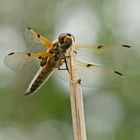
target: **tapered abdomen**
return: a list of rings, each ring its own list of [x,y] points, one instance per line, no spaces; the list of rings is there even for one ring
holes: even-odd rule
[[[43,68],[42,66],[38,71],[36,75],[31,82],[25,94],[25,95],[29,95],[35,92],[36,91],[46,82],[53,72],[55,68],[55,64],[52,63],[48,64],[50,63],[46,64]]]

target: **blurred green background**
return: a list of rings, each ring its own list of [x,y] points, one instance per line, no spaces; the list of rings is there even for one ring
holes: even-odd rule
[[[71,115],[69,96],[69,88],[65,86],[53,78],[50,78],[44,86],[40,89],[36,95],[25,97],[24,92],[28,85],[30,80],[29,76],[15,73],[6,67],[3,62],[4,57],[10,52],[21,52],[26,51],[26,45],[23,36],[23,32],[27,27],[31,27],[41,34],[51,40],[55,40],[59,33],[64,32],[71,32],[75,37],[77,43],[102,44],[128,44],[134,47],[137,54],[135,57],[130,55],[130,59],[120,64],[112,64],[125,74],[127,81],[127,86],[120,88],[111,88],[99,90],[90,90],[87,95],[85,90],[83,94],[85,109],[88,140],[140,140],[140,74],[139,70],[140,66],[139,62],[140,42],[140,10],[139,8],[140,4],[139,0],[81,0],[30,0],[0,0],[0,60],[1,64],[0,71],[0,140],[14,140],[18,139],[35,140],[41,139],[42,140],[72,140],[73,138]]]

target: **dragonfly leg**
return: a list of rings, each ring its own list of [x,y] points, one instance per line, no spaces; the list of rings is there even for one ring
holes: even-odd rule
[[[75,51],[74,52],[77,56],[77,51]]]
[[[65,57],[64,59],[65,63],[64,61],[66,68],[66,70],[69,72],[67,61],[66,58],[68,57]]]
[[[59,66],[58,70],[67,70],[69,72],[68,66],[66,58],[69,58],[71,56],[65,56],[65,53],[64,55],[63,53],[64,57],[60,59],[59,64],[60,62],[60,68]],[[65,68],[61,68],[61,62],[64,61],[66,67]]]

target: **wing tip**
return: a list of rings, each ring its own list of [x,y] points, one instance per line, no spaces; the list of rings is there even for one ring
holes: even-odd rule
[[[12,52],[7,55],[12,55],[16,53]]]
[[[131,48],[131,46],[127,45],[122,45],[122,47],[129,48]]]
[[[115,70],[114,73],[119,75],[122,76],[123,76],[123,74]]]

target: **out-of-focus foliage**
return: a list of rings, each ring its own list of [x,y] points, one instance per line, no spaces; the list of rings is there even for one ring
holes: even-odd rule
[[[26,98],[23,94],[29,83],[29,75],[24,75],[15,73],[10,70],[4,65],[3,60],[4,58],[9,52],[18,51],[22,52],[27,50],[23,36],[24,28],[31,27],[49,39],[54,40],[60,32],[69,32],[74,35],[77,43],[102,44],[128,44],[134,47],[135,51],[138,52],[136,57],[130,57],[130,59],[123,63],[110,65],[121,70],[125,74],[127,83],[126,86],[119,89],[113,88],[98,90],[90,90],[89,94],[83,93],[85,106],[86,120],[88,140],[139,140],[140,136],[140,90],[139,86],[140,80],[140,66],[139,62],[140,42],[140,12],[139,8],[140,2],[139,0],[127,1],[129,0],[79,0],[75,1],[67,0],[11,0],[0,0],[0,60],[1,64],[0,71],[0,139],[7,140],[25,139],[30,140],[34,139],[65,140],[70,140],[73,138],[69,98],[69,89],[57,81],[52,78],[50,78],[44,86],[39,90],[37,94]]]

